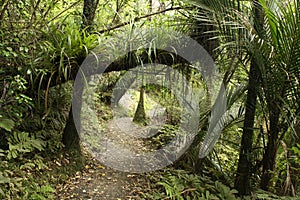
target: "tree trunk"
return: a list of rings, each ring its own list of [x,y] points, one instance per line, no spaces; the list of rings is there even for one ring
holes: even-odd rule
[[[63,144],[64,144],[66,149],[75,149],[80,151],[80,141],[79,134],[76,129],[74,120],[73,115],[73,106],[71,106],[69,113],[68,119],[66,125],[64,129],[62,140]]]
[[[255,55],[252,55],[253,57],[251,61],[249,76],[248,90],[246,102],[246,107],[244,123],[243,131],[240,150],[238,166],[234,187],[239,193],[239,195],[249,195],[251,191],[251,185],[250,180],[251,176],[252,156],[252,148],[254,132],[254,124],[257,98],[258,78],[258,67],[255,60]],[[254,2],[256,6],[253,7],[254,16],[255,18],[254,22],[254,26],[257,32],[261,32],[263,25],[263,14],[261,6],[258,6],[259,4],[258,0],[255,0]]]
[[[279,140],[279,130],[280,132],[279,125],[279,121],[280,111],[279,106],[281,106],[277,104],[275,100],[273,102],[269,102],[270,118],[270,130],[268,136],[268,142],[263,157],[263,167],[261,181],[260,185],[261,189],[268,191],[271,185],[272,185],[271,180],[273,176],[273,172],[275,168],[276,163],[276,156],[278,148],[279,143],[278,138]]]
[[[64,129],[62,140],[63,144],[64,144],[66,149],[74,149],[80,151],[80,136],[79,138],[81,126],[80,116],[82,105],[82,99],[81,99],[83,91],[84,86],[83,83],[83,74],[79,74],[77,78],[77,81],[75,84],[78,83],[80,84],[74,85],[74,87],[72,103],[66,125]],[[75,125],[76,122],[76,127]]]
[[[78,116],[74,116],[75,113],[75,115],[80,115],[81,109],[81,98],[83,90],[83,85],[76,88],[78,90],[73,92],[73,98],[78,98],[74,100],[73,101],[73,102],[69,112],[69,114],[63,134],[62,141],[65,146],[66,149],[75,149],[79,151],[80,151],[80,140],[78,131],[80,131],[81,122],[80,121],[80,117]],[[83,28],[84,28],[88,27],[92,25],[99,0],[84,0],[83,15],[82,14]],[[73,112],[74,109],[78,109],[76,113]],[[76,122],[74,121],[74,117],[78,120]],[[77,126],[75,127],[75,123],[78,123],[76,124]]]
[[[99,2],[99,0],[84,0],[83,14],[82,16],[83,24],[83,28],[90,27],[92,26],[93,25],[96,12],[97,6]],[[90,28],[88,29],[91,30]]]
[[[148,124],[147,123],[147,122],[144,104],[144,89],[142,86],[140,90],[140,95],[138,104],[133,120],[133,122],[144,125]]]
[[[247,98],[246,101],[246,107],[243,132],[241,143],[237,173],[235,180],[235,187],[240,195],[250,195],[250,171],[252,163],[251,161],[252,147],[254,131],[253,132],[254,124],[255,114],[257,98],[257,82],[258,84],[257,77],[257,71],[256,67],[252,61],[250,69]]]

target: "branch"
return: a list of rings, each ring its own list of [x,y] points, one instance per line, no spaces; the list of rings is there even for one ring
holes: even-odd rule
[[[192,7],[183,7],[177,6],[179,7],[173,7],[169,8],[153,13],[152,13],[138,17],[135,17],[133,20],[133,22],[136,22],[142,19],[150,17],[154,15],[156,15],[170,11],[177,10],[179,10],[191,8]],[[128,24],[132,23],[132,20],[125,22],[122,23],[109,28],[98,31],[100,33],[102,33],[114,30],[121,27],[128,25]]]
[[[175,64],[188,64],[189,62],[175,53],[169,52],[165,50],[156,50],[156,53],[152,52],[150,56],[147,48],[145,51],[141,53],[139,61],[135,56],[134,52],[131,52],[115,61],[109,64],[109,65],[104,71],[98,63],[98,59],[94,55],[90,55],[85,58],[80,58],[82,59],[77,60],[78,66],[72,67],[68,74],[68,78],[61,77],[57,71],[52,73],[45,76],[41,74],[36,77],[36,82],[41,81],[39,84],[33,84],[35,90],[41,89],[46,90],[51,87],[55,86],[59,84],[64,83],[70,80],[75,80],[79,68],[84,60],[92,66],[99,66],[83,72],[86,76],[90,76],[95,74],[106,73],[117,71],[129,70],[138,66],[142,63],[147,64],[145,63],[150,63],[149,60],[156,60],[158,63],[169,66]],[[49,83],[50,76],[51,79]],[[56,81],[59,80],[59,82]],[[183,66],[186,67],[188,66]]]
[[[148,51],[144,51],[140,56],[142,60],[136,60],[133,54],[128,55],[115,61],[109,65],[103,73],[109,73],[107,72],[117,71],[128,70],[137,66],[141,64],[140,62],[145,63],[149,63],[149,56]],[[57,72],[51,75],[51,79],[50,84],[48,81],[50,77],[50,74],[44,77],[40,85],[39,84],[40,89],[46,89],[54,86],[60,83],[63,83],[70,80],[74,80],[78,71],[79,65],[80,67],[85,57],[77,59],[78,66],[74,66],[70,71],[67,79],[61,78]],[[151,52],[151,60],[157,60],[159,64],[164,64],[169,65],[181,63],[188,63],[187,61],[179,56],[175,53],[167,52],[159,49],[156,53]],[[187,9],[191,7],[172,7],[157,12],[138,17],[134,18],[134,22],[135,22],[148,17],[166,12],[175,10]],[[112,27],[107,29],[101,30],[98,32],[102,33],[116,29],[124,26],[129,24],[133,21],[128,21]],[[87,59],[91,59],[91,62],[96,62],[93,56],[85,58]],[[40,74],[35,80],[39,80],[42,78]],[[93,72],[88,72],[90,75],[94,73],[100,73],[95,71]],[[71,5],[72,6],[76,5],[80,1],[78,1]],[[59,83],[55,80],[60,80]]]
[[[75,2],[67,8],[62,11],[51,19],[48,21],[50,22],[56,19],[61,16],[61,15],[67,11],[81,2],[81,0],[79,0]],[[47,14],[50,9],[49,7],[49,9],[44,16]]]
[[[30,23],[29,21],[29,26],[31,26],[33,22],[34,19],[36,19],[36,14],[38,7],[41,2],[41,0],[38,0],[35,6],[34,5],[34,3],[31,5],[35,7],[33,9],[33,13],[31,14]]]

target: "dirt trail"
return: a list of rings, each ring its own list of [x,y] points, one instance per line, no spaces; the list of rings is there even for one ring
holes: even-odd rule
[[[137,200],[144,199],[142,195],[149,187],[149,182],[144,174],[138,174],[127,172],[118,171],[104,165],[94,158],[91,158],[88,165],[86,165],[84,170],[68,180],[66,184],[57,187],[57,199],[79,199],[100,200]],[[130,122],[131,118],[120,118],[116,120],[111,120],[107,122],[105,130],[103,134],[107,138],[114,144],[122,145],[126,149],[140,151],[147,151],[148,147],[143,144],[142,139],[138,137],[134,137],[128,133],[130,126],[132,129],[130,134],[141,134],[149,131],[149,127],[141,128],[141,129]],[[109,144],[106,148],[107,152],[113,151],[113,162],[119,165],[119,160],[122,160],[125,153],[114,151],[114,146]],[[99,142],[100,146],[104,146],[105,145]],[[122,130],[122,126],[127,131]],[[129,167],[130,165],[124,167]]]
[[[136,200],[143,199],[141,194],[148,184],[145,176],[141,174],[137,174],[119,171],[115,170],[104,165],[94,158],[91,158],[88,165],[86,165],[84,171],[69,179],[67,183],[57,187],[57,199],[68,199],[111,200]],[[116,121],[114,120],[108,121],[105,133],[106,137],[110,138],[112,142],[116,142],[123,145],[127,148],[143,149],[143,143],[138,138],[134,139],[134,138],[125,134],[120,130],[120,126],[124,121],[128,122],[129,119],[120,119]],[[123,155],[114,155],[114,159],[116,159],[116,163],[118,163],[118,157]],[[113,151],[114,146],[110,146],[108,151]],[[138,132],[138,129],[134,130]]]
[[[120,161],[124,161],[124,157],[132,155],[125,152],[137,152],[137,154],[147,151],[149,151],[149,146],[144,145],[143,138],[151,137],[152,133],[151,132],[163,124],[166,119],[164,108],[156,108],[148,111],[148,115],[150,118],[149,126],[140,127],[132,122],[132,118],[128,117],[119,117],[105,122],[105,125],[98,126],[90,120],[90,117],[87,118],[84,132],[86,134],[83,139],[83,145],[88,149],[86,150],[94,156],[86,167],[84,171],[69,179],[66,184],[57,187],[57,199],[74,199],[107,200],[135,200],[144,199],[142,195],[150,186],[146,174],[134,174],[134,173],[118,171],[103,165],[100,161],[95,159],[100,157],[104,158],[103,153],[108,155],[108,160],[118,165],[123,163],[125,168],[130,168],[130,164]],[[123,99],[123,104],[128,107],[132,105],[132,98]],[[87,109],[86,108],[87,116],[91,116],[94,114]]]
[[[147,181],[145,177],[139,174],[134,174],[117,171],[107,167],[103,166],[95,160],[93,160],[79,176],[79,174],[69,179],[67,183],[57,188],[57,199],[100,200],[138,200],[143,199],[142,195],[143,191],[147,187]]]

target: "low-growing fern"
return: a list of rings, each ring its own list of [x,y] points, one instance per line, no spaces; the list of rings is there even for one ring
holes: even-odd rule
[[[41,138],[36,138],[35,136],[31,135],[27,132],[13,132],[13,133],[9,135],[7,139],[8,141],[9,148],[7,156],[8,159],[16,158],[21,155],[31,152],[35,150],[41,151],[44,149],[45,143]]]
[[[220,182],[211,180],[209,177],[197,175],[197,174],[190,173],[184,170],[170,169],[162,174],[155,180],[157,188],[156,188],[144,196],[148,199],[153,199],[178,200],[236,200],[241,199],[234,195],[238,192],[235,190],[233,190],[228,187]]]

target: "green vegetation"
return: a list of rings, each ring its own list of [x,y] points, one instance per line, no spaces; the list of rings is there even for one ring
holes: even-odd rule
[[[83,86],[73,91],[73,84],[80,67],[88,55],[95,55],[99,52],[111,59],[123,49],[132,49],[131,42],[135,42],[138,48],[118,58],[108,67],[95,86],[95,94],[90,100],[95,102],[96,116],[103,129],[114,116],[111,99],[118,101],[129,92],[116,87],[117,83],[127,71],[137,68],[142,75],[131,78],[142,82],[142,86],[130,89],[132,109],[122,108],[117,117],[129,117],[143,128],[153,125],[153,118],[149,114],[157,105],[160,110],[159,121],[164,125],[151,127],[155,134],[141,140],[146,147],[156,150],[166,145],[177,135],[186,134],[180,127],[186,125],[189,113],[184,109],[181,100],[190,97],[187,88],[192,87],[199,91],[199,124],[196,136],[191,146],[173,165],[159,171],[143,174],[149,181],[149,186],[139,196],[143,199],[222,199],[299,199],[300,191],[300,10],[300,0],[251,0],[247,1],[231,0],[193,0],[189,1],[173,0],[112,0],[54,0],[3,0],[0,4],[0,187],[0,199],[55,199],[57,185],[65,183],[70,177],[80,173],[91,158],[80,143],[80,137],[75,126],[72,107],[79,109],[86,107],[73,99],[86,93]],[[198,153],[211,138],[207,135],[211,116],[218,89],[211,90],[211,83],[189,63],[174,53],[155,48],[160,45],[181,39],[171,31],[176,31],[193,38],[206,49],[216,63],[217,70],[226,89],[227,103],[226,111],[221,120],[224,128],[212,151]],[[147,71],[146,64],[164,64],[181,73],[169,73],[161,79],[160,85],[146,83],[149,74],[158,72]],[[94,146],[98,146],[97,135],[90,134],[86,142]],[[116,35],[129,42],[120,43],[116,46],[109,40]],[[157,36],[147,47],[141,42],[155,34]],[[129,88],[134,85],[131,79],[121,83]],[[177,96],[172,89],[179,91],[184,96]],[[118,90],[119,96],[113,97],[113,90]],[[91,125],[87,131],[91,132],[96,128]]]

